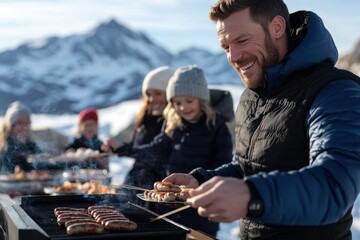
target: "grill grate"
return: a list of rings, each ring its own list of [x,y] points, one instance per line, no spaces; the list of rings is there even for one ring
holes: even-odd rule
[[[145,211],[135,207],[127,203],[125,196],[119,195],[109,195],[105,194],[103,195],[75,195],[53,196],[35,196],[23,197],[20,207],[40,226],[50,237],[49,239],[59,240],[62,239],[99,239],[100,235],[84,235],[70,236],[66,234],[65,228],[58,226],[53,211],[55,207],[65,207],[86,208],[92,205],[110,205],[114,206],[128,218],[137,223],[138,227],[134,232],[115,232],[105,231],[101,235],[101,239],[165,239],[186,239],[186,235],[189,231],[164,220],[153,222],[149,220],[155,216]]]

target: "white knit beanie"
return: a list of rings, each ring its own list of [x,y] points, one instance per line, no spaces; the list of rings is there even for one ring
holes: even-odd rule
[[[19,101],[15,101],[9,105],[6,111],[4,118],[4,122],[9,126],[11,126],[16,123],[24,116],[29,116],[30,118],[31,112],[30,108],[21,102]]]
[[[142,88],[142,93],[145,98],[146,94],[146,90],[150,88],[153,89],[164,91],[166,91],[166,88],[169,80],[172,76],[174,72],[174,71],[167,66],[163,66],[155,69],[149,72],[145,77],[143,81]]]
[[[188,66],[184,67],[181,67],[176,70],[173,76],[169,81],[166,93],[167,99],[169,101],[176,96],[180,96],[197,97],[197,98],[209,101],[210,97],[209,90],[207,85],[207,81],[205,78],[203,70],[195,66]]]

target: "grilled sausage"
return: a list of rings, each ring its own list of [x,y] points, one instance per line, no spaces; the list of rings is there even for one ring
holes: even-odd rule
[[[74,223],[66,228],[66,230],[67,234],[71,235],[84,234],[100,234],[104,231],[104,227],[102,225],[95,223]]]
[[[164,182],[158,181],[154,183],[154,189],[161,192],[181,192],[181,190],[180,186],[174,184],[170,182]]]
[[[58,207],[54,209],[54,215],[57,217],[60,213],[67,212],[75,212],[86,213],[86,209],[81,208],[77,208],[63,207]]]
[[[101,219],[99,223],[101,223],[104,227],[105,225],[105,223],[110,220],[118,220],[129,221],[129,219],[125,217],[105,217]]]
[[[88,220],[92,218],[89,218],[81,216],[76,216],[76,215],[74,216],[70,216],[57,218],[57,222],[59,226],[63,226],[66,224],[64,223],[70,220],[77,219]]]
[[[179,193],[175,193],[175,198],[178,202],[179,201],[185,202],[189,196],[188,191],[183,191]]]
[[[108,209],[117,210],[116,207],[107,205],[97,205],[95,206],[90,206],[87,208],[87,212],[91,214],[91,211],[95,209],[101,209],[103,210]]]
[[[144,197],[148,200],[160,202],[169,202],[177,200],[175,194],[177,193],[171,192],[161,192],[154,190],[149,190],[144,192]]]
[[[91,224],[91,222],[96,223],[96,221],[92,219],[71,219],[73,220],[69,220],[64,223],[66,224],[64,224],[66,228],[71,225],[77,223],[86,223],[90,222]]]
[[[122,214],[118,213],[116,215],[116,213],[114,214],[108,214],[98,215],[95,219],[95,221],[100,222],[98,221],[102,221],[100,220],[107,217],[116,217],[121,218],[119,217],[124,218],[126,217]]]
[[[92,215],[95,219],[98,215],[109,214],[113,214],[120,213],[116,210],[104,210],[94,209],[96,210],[91,211],[91,217]]]
[[[81,217],[79,216],[86,218],[91,218],[91,216],[89,214],[80,212],[64,212],[60,214],[57,217],[57,218],[66,217],[78,216]]]
[[[74,214],[80,213],[81,214],[86,214],[86,211],[76,211],[72,210],[74,211],[59,211],[55,212],[55,217],[57,217],[61,214],[67,213]]]
[[[108,220],[110,221],[106,221],[106,222],[104,225],[106,230],[115,231],[133,231],[137,228],[137,224],[135,222],[128,220]]]
[[[78,208],[66,207],[57,207],[54,209],[54,213],[56,211],[85,211],[86,213],[86,209],[82,208]]]

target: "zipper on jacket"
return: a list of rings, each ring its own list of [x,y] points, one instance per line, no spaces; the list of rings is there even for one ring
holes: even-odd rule
[[[260,97],[260,95],[256,102],[256,105],[255,109],[258,109],[259,104],[260,100],[263,104],[262,108],[263,107],[264,108],[263,112],[260,113],[257,119],[258,122],[259,120],[259,123],[251,137],[250,140],[248,152],[248,160],[245,164],[250,166],[245,168],[251,169],[251,173],[254,174],[253,168],[251,167],[252,157],[253,159],[254,144],[258,137],[260,133],[260,129],[262,129],[262,127],[261,125],[264,114],[266,102],[266,98],[264,97]],[[257,112],[256,110],[254,114],[258,113]]]

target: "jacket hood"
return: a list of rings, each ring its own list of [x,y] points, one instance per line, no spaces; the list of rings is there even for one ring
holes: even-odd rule
[[[268,90],[272,90],[283,82],[285,78],[296,71],[305,69],[316,64],[326,61],[334,65],[338,59],[338,52],[332,37],[328,30],[325,27],[320,17],[311,11],[298,11],[290,15],[291,29],[289,39],[289,52],[281,62],[266,69],[265,73],[267,88]]]
[[[233,99],[231,94],[229,91],[218,89],[209,89],[210,91],[210,102],[212,107],[214,111],[218,113],[224,118],[226,122],[231,122],[235,117]]]

